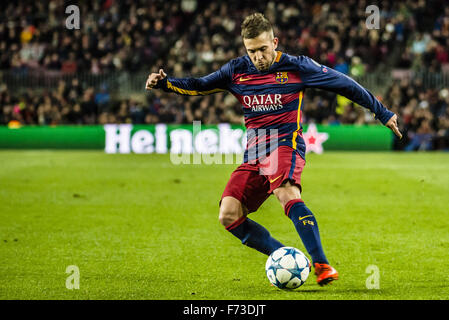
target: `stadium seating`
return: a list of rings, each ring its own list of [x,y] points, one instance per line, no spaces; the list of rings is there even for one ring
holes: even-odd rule
[[[392,80],[377,86],[368,86],[389,108],[400,116],[404,139],[395,142],[395,149],[414,150],[449,149],[449,94],[448,88],[449,58],[449,4],[438,0],[414,1],[382,1],[380,28],[371,30],[366,27],[366,1],[328,1],[312,2],[303,0],[278,2],[224,0],[218,1],[185,0],[175,1],[125,1],[109,0],[80,3],[81,27],[78,31],[65,28],[64,1],[33,2],[18,0],[0,4],[0,125],[6,125],[14,120],[22,124],[52,125],[59,124],[149,123],[190,123],[195,119],[207,124],[223,122],[238,123],[242,121],[240,106],[230,94],[221,93],[206,97],[186,97],[171,95],[157,91],[144,93],[144,75],[161,67],[171,76],[197,76],[210,73],[229,60],[245,53],[239,35],[241,19],[251,12],[261,11],[274,23],[276,35],[280,38],[280,50],[297,55],[303,54],[358,79],[365,79],[377,74],[386,74]],[[361,124],[374,122],[372,116],[359,107],[332,94],[310,89],[306,97],[304,123]],[[136,91],[125,86],[126,83],[135,83]]]

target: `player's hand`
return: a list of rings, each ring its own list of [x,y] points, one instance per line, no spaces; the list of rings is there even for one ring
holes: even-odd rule
[[[388,121],[385,125],[387,127],[391,129],[394,133],[400,140],[402,137],[402,135],[398,128],[397,120],[397,116],[395,113]]]
[[[146,90],[151,90],[157,83],[159,81],[163,79],[167,76],[163,69],[161,69],[160,68],[159,73],[151,73],[148,78],[146,82]]]

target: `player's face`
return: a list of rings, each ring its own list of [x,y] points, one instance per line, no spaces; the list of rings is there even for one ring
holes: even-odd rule
[[[247,51],[248,55],[255,66],[259,71],[265,71],[271,66],[275,59],[276,55],[276,49],[278,45],[278,38],[274,37],[271,32],[264,32],[255,38],[249,39],[244,38],[243,41],[245,47]]]

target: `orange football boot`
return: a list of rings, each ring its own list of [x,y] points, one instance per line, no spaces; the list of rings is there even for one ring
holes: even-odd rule
[[[335,269],[331,266],[327,264],[321,263],[323,264],[317,263],[314,264],[315,271],[315,275],[317,275],[317,283],[321,286],[328,284],[333,281],[338,279],[338,273],[336,269]]]

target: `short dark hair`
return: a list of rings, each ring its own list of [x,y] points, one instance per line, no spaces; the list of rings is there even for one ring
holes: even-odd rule
[[[273,31],[272,25],[268,19],[261,13],[253,13],[245,18],[241,26],[241,36],[245,39],[252,39],[258,37],[262,33],[267,31],[268,32]]]

